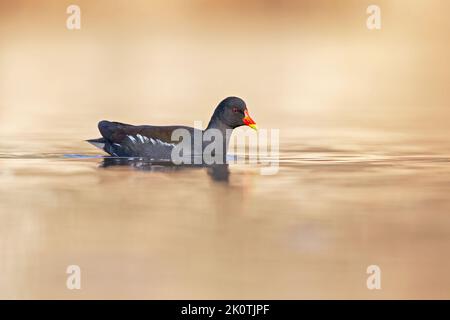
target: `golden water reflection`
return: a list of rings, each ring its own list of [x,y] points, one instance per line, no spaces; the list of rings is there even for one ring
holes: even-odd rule
[[[62,152],[39,156],[1,157],[0,194],[0,298],[149,298],[153,299],[182,298],[449,298],[450,279],[447,275],[450,261],[445,254],[450,248],[449,154],[430,149],[431,142],[425,145],[414,145],[407,151],[404,144],[386,145],[383,152],[376,152],[376,146],[354,144],[353,149],[295,144],[282,147],[279,172],[272,176],[261,176],[258,165],[240,164],[230,166],[227,183],[214,181],[206,169],[164,170],[139,170],[130,166],[102,166],[102,158],[65,158]],[[366,267],[372,264],[380,265],[382,272],[382,291],[369,291],[366,287]],[[73,264],[80,265],[82,272],[82,290],[66,289],[66,267]],[[84,144],[80,150],[92,155],[97,152]],[[73,151],[82,145],[75,143]]]

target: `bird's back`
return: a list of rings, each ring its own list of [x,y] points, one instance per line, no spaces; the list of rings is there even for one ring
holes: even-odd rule
[[[118,122],[113,122],[104,120],[99,122],[98,127],[103,138],[89,140],[87,141],[102,149],[111,155],[122,157],[142,157],[158,159],[170,159],[172,150],[178,142],[172,140],[172,135],[175,130],[180,129],[184,129],[192,136],[196,129],[186,126],[163,126],[141,125],[137,126]]]

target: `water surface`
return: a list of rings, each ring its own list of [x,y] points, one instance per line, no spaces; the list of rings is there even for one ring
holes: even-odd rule
[[[269,176],[260,175],[261,164],[238,163],[225,168],[225,179],[216,179],[210,168],[175,168],[160,166],[108,165],[100,152],[78,139],[3,139],[0,146],[0,298],[149,298],[153,299],[182,298],[448,298],[450,290],[450,260],[447,254],[450,248],[450,182],[450,146],[438,141],[413,139],[405,137],[365,139],[360,135],[352,139],[318,139],[300,143],[295,137],[284,139],[281,145],[279,173]],[[373,264],[380,266],[382,273],[382,290],[372,292],[366,288],[366,267]],[[74,263],[82,269],[82,290],[66,289],[66,268]]]

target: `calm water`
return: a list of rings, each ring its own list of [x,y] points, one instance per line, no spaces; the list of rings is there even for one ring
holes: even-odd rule
[[[449,122],[450,44],[448,40],[450,1],[377,0],[382,12],[382,30],[367,30],[367,1],[170,1],[80,0],[81,30],[67,30],[66,23],[68,2],[43,0],[0,1],[0,298],[218,298],[450,298],[450,147]],[[240,163],[218,168],[177,168],[144,164],[114,165],[102,158],[101,152],[82,140],[98,137],[97,122],[103,119],[135,124],[177,125],[207,124],[216,105],[230,94],[245,99],[251,115],[260,128],[280,128],[280,166],[277,175],[260,175],[261,164]],[[378,265],[382,271],[380,291],[366,289],[367,266]],[[81,290],[66,289],[67,266],[81,266]]]
[[[292,135],[281,140],[279,173],[271,176],[260,175],[260,165],[242,163],[229,166],[225,173],[226,179],[217,179],[211,169],[195,168],[176,169],[158,166],[108,166],[99,152],[76,136],[43,139],[32,136],[21,139],[3,138],[0,143],[0,298],[223,298],[450,298],[450,259],[448,255],[450,247],[450,144],[438,140],[413,138],[406,135],[391,136],[380,133],[369,135],[353,132],[350,136],[303,140]],[[371,291],[366,288],[366,267],[372,264],[380,266],[382,273],[382,291]],[[66,268],[74,263],[82,269],[82,289],[70,291],[66,287]]]

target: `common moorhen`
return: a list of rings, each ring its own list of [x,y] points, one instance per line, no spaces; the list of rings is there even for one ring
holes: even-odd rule
[[[209,129],[218,129],[225,139],[223,149],[225,155],[228,147],[227,129],[233,129],[242,125],[246,125],[256,130],[256,124],[249,115],[245,102],[241,99],[237,97],[227,97],[217,106],[206,129],[201,130],[186,126],[163,126],[141,125],[137,126],[116,122],[112,122],[104,120],[98,123],[98,127],[101,134],[102,138],[87,140],[88,142],[101,149],[113,156],[124,157],[141,157],[157,159],[170,159],[172,150],[179,141],[172,141],[172,133],[177,129],[184,129],[188,131],[193,138],[195,134],[203,134]]]

